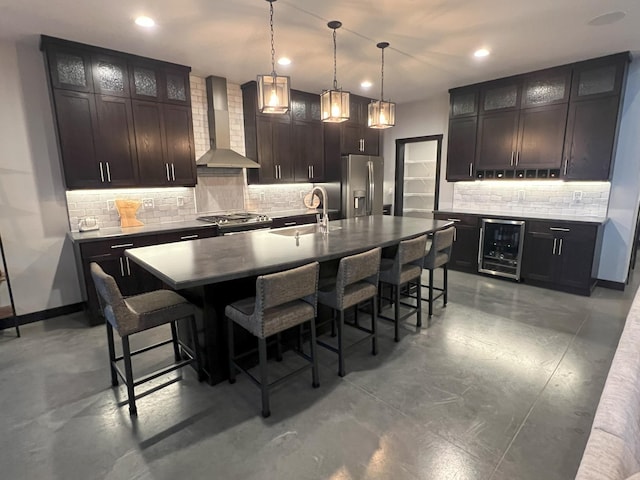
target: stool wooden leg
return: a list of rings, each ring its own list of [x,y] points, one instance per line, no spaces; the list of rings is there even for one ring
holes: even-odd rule
[[[395,296],[394,303],[395,301],[394,310],[394,341],[399,343],[399,328],[400,306],[400,286],[396,284],[395,289]]]
[[[123,336],[122,341],[123,353],[125,369],[125,373],[128,395],[129,411],[131,416],[137,416],[137,410],[135,400],[134,383],[131,360],[131,356],[129,338],[128,336]]]
[[[344,330],[344,310],[341,310],[339,315],[338,328],[338,346],[339,364],[338,373],[340,377],[344,377],[345,373],[344,362],[344,340],[343,336]]]
[[[447,303],[448,285],[448,270],[447,265],[446,263],[443,267],[444,287],[443,297],[444,299],[444,304],[446,307]]]
[[[193,349],[195,358],[198,381],[204,381],[204,371],[202,354],[198,335],[197,324],[195,315],[192,315],[190,319],[191,332],[193,345]]]
[[[111,324],[107,321],[106,321],[107,338],[109,358],[109,363],[111,375],[111,380],[112,386],[117,386],[119,383],[118,375],[114,365],[115,359],[115,352],[114,341],[113,328]]]
[[[377,322],[376,299],[374,296],[371,300],[372,315],[371,318],[372,342],[372,355],[377,355]]]
[[[310,353],[312,360],[312,384],[313,388],[319,388],[319,374],[317,352],[316,337],[316,333],[315,318],[310,319]]]
[[[420,280],[420,276],[417,279],[417,301],[416,305],[417,311],[417,325],[418,327],[422,327],[422,305]]]
[[[431,317],[433,313],[433,289],[434,275],[434,271],[433,269],[429,269],[429,302],[428,300],[429,306],[429,317]]]
[[[179,346],[177,333],[176,322],[177,321],[175,321],[170,322],[170,323],[174,353],[174,357],[176,362],[180,362],[182,359]]]
[[[234,325],[232,320],[229,318],[227,318],[227,328],[228,350],[228,357],[229,379],[229,383],[234,384],[236,381],[236,368],[234,362],[234,338],[233,329]]]
[[[262,402],[262,416],[265,418],[270,417],[269,394],[268,373],[267,368],[267,349],[266,338],[258,338],[259,360],[260,383]]]

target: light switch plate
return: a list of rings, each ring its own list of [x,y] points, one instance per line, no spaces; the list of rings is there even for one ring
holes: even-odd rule
[[[153,198],[146,198],[148,199],[143,199],[143,207],[146,209],[150,209],[154,208],[154,202]]]
[[[582,191],[574,191],[573,194],[573,201],[578,202],[580,202],[582,199]]]
[[[115,204],[115,200],[107,200],[107,209],[108,211],[112,211],[116,209]]]
[[[184,205],[184,198],[185,197],[180,196],[176,197],[177,205],[179,207],[185,206]]]

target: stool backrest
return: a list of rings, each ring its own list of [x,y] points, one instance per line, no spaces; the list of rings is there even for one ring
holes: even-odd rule
[[[360,281],[364,281],[377,287],[379,275],[380,267],[381,248],[377,247],[366,252],[342,258],[340,261],[336,281],[336,290],[342,293],[347,286]]]
[[[317,315],[317,307],[319,264],[317,261],[306,265],[281,272],[259,276],[256,281],[256,312],[262,312],[267,309],[271,308],[296,300],[301,299],[312,305]]]
[[[90,269],[101,307],[106,320],[110,322],[119,332],[124,325],[135,322],[135,314],[130,310],[126,304],[118,286],[114,278],[103,271],[103,270],[97,263],[93,262],[90,265]]]
[[[433,235],[431,247],[424,259],[424,268],[433,269],[441,266],[447,263],[450,259],[453,242],[454,241],[455,227],[453,226],[437,231]]]
[[[422,267],[424,257],[426,248],[427,239],[427,235],[422,235],[412,239],[401,241],[398,247],[391,272],[392,275],[400,278],[403,266],[410,264],[416,265]]]

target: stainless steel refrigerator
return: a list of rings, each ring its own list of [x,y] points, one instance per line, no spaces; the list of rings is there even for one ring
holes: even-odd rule
[[[383,204],[383,194],[384,162],[382,157],[361,155],[347,155],[341,157],[341,168],[342,172],[341,185],[341,206],[343,218],[351,218],[361,216],[382,214]]]

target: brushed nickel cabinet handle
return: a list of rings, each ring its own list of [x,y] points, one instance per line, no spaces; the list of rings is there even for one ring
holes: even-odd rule
[[[121,276],[124,277],[125,275],[123,263],[123,261],[122,257],[119,257],[119,261],[120,265]]]
[[[100,173],[101,181],[102,182],[104,183],[104,179],[103,166],[102,162],[99,162]]]
[[[175,181],[175,170],[174,163],[171,163],[172,180]]]
[[[473,175],[473,165],[471,162],[469,165],[469,176],[472,177]]]
[[[191,235],[181,236],[180,239],[183,240],[195,239],[199,238],[199,236],[198,234],[195,234]]]
[[[514,152],[512,151],[511,153],[510,166],[513,166],[514,164]]]
[[[553,240],[553,244],[552,255],[555,255],[556,253],[557,240],[555,237]]]
[[[516,154],[516,158],[515,165],[518,166],[519,162],[519,158],[520,152],[517,152]]]
[[[564,172],[564,176],[567,176],[568,162],[568,158],[565,159]]]
[[[568,228],[554,227],[550,227],[549,230],[554,231],[569,232],[572,231]]]
[[[128,276],[131,276],[131,273],[129,259],[128,257],[125,257],[126,266],[127,268]]]
[[[561,237],[559,243],[559,248],[558,255],[562,255],[563,240]]]
[[[461,220],[456,218],[447,218],[447,221],[458,222],[462,221]]]
[[[165,162],[166,172],[167,181],[168,181],[172,180],[170,178],[169,165],[170,164],[166,163]]]
[[[292,226],[297,225],[297,222],[296,221],[292,221],[290,222],[286,222],[285,221],[284,226]]]
[[[132,247],[135,245],[132,243],[128,243],[126,244],[119,244],[113,245],[110,247],[111,249],[122,248]]]
[[[106,167],[107,177],[109,183],[111,182],[110,169],[109,162],[105,162]]]
[[[479,244],[477,262],[478,260],[478,267],[482,266],[481,265],[481,259],[483,247],[483,228],[480,228]]]

